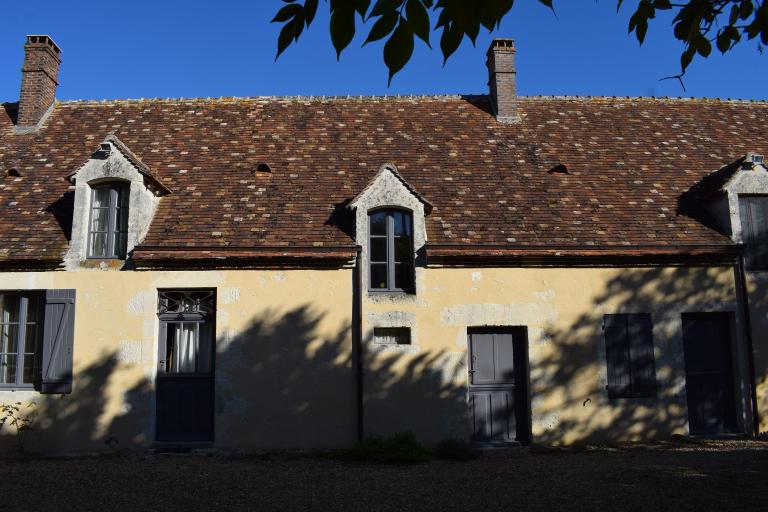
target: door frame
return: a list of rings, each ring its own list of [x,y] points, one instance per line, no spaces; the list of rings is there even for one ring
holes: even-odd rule
[[[522,391],[516,389],[515,412],[517,442],[507,442],[492,441],[484,442],[471,441],[481,447],[494,448],[502,448],[512,446],[516,443],[526,445],[532,443],[532,423],[531,400],[529,346],[528,327],[523,325],[484,325],[482,326],[468,326],[466,330],[467,338],[466,365],[467,369],[466,378],[466,398],[467,414],[470,415],[470,392],[473,387],[471,383],[472,355],[472,334],[494,333],[511,334],[513,339],[513,355],[516,359],[515,363],[523,362],[522,369],[515,364],[515,376],[516,386],[518,379],[524,388]],[[525,428],[521,437],[520,426]],[[472,428],[470,423],[470,438],[472,434]],[[466,418],[471,424],[471,417]],[[518,402],[522,409],[518,408]]]
[[[686,415],[686,428],[689,436],[702,438],[725,437],[743,435],[748,431],[749,415],[747,408],[749,401],[749,391],[742,390],[741,381],[744,377],[741,365],[741,349],[740,344],[742,340],[740,333],[738,313],[733,311],[712,310],[708,311],[684,311],[680,313],[680,335],[683,359],[682,372],[684,380]],[[730,383],[732,395],[735,420],[735,429],[731,432],[699,433],[691,433],[690,412],[688,402],[688,373],[686,361],[684,320],[685,316],[696,316],[698,315],[718,315],[726,318],[728,326],[728,339],[730,358]]]
[[[157,321],[157,330],[158,336],[155,353],[154,388],[152,409],[153,413],[152,429],[154,443],[160,445],[185,446],[192,445],[209,445],[215,443],[216,427],[215,429],[216,393],[217,339],[218,295],[216,287],[165,287],[157,289],[156,302],[158,311],[154,314]],[[212,335],[211,360],[211,371],[210,376],[213,398],[211,416],[212,420],[211,438],[206,440],[163,440],[159,439],[157,426],[158,422],[159,388],[162,378],[161,365],[165,364],[163,343],[167,342],[167,330],[168,324],[181,322],[190,323],[202,323],[206,320],[210,320]],[[181,314],[177,313],[159,313],[159,306],[160,295],[165,292],[211,292],[213,295],[214,311],[209,315],[198,313]]]

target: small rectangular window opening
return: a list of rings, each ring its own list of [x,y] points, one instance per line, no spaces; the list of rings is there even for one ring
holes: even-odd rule
[[[387,345],[411,345],[411,330],[407,327],[387,327],[385,328],[374,328],[374,341],[376,344]]]
[[[40,294],[36,292],[12,293],[0,292],[0,387],[23,387],[32,386],[39,378],[43,326],[42,321],[42,299]]]

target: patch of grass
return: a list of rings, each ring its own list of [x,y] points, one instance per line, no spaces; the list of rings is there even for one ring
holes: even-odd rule
[[[401,432],[388,437],[372,436],[354,445],[349,449],[338,451],[338,458],[342,460],[348,460],[364,462],[374,462],[388,464],[415,464],[427,462],[430,458],[430,451],[421,444],[411,432]]]
[[[445,439],[436,445],[434,452],[435,457],[439,459],[455,461],[467,461],[479,457],[480,453],[478,449],[469,442],[467,441],[455,439]]]

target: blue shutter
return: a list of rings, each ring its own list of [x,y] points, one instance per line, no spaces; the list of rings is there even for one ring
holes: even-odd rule
[[[656,395],[656,379],[652,332],[652,323],[650,313],[627,315],[627,328],[629,343],[629,356],[631,369],[632,391],[632,397],[651,397]]]
[[[604,332],[606,351],[608,386],[608,392],[609,398],[620,398],[629,396],[631,392],[631,385],[628,336],[627,331],[627,315],[617,314],[613,315],[604,315]]]
[[[42,361],[42,372],[40,388],[41,393],[70,393],[72,388],[73,353],[75,306],[75,290],[46,290],[45,298]]]

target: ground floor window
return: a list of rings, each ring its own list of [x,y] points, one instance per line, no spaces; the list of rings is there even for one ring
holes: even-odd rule
[[[41,322],[43,303],[41,295],[35,292],[0,292],[0,387],[24,387],[31,386],[39,379],[40,369],[41,345],[43,327]]]

